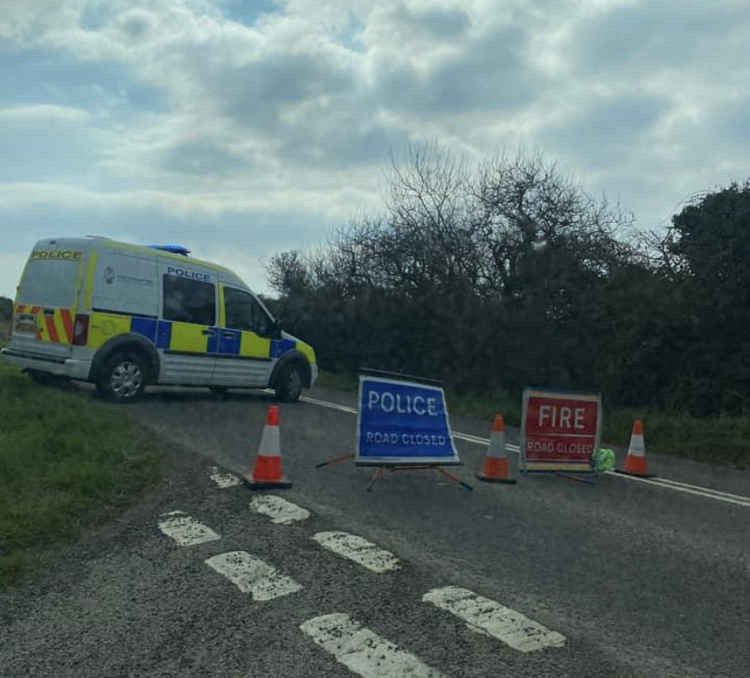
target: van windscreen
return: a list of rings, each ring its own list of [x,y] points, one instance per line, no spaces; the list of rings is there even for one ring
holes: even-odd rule
[[[36,305],[45,307],[68,308],[72,306],[75,300],[76,284],[79,262],[74,260],[32,258],[28,262],[20,286],[18,296],[18,303]]]

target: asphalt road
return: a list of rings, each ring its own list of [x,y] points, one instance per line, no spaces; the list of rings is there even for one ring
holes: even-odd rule
[[[291,490],[273,492],[309,512],[309,517],[281,525],[248,506],[255,494],[241,484],[222,488],[211,478],[213,464],[238,474],[251,469],[271,396],[264,394],[233,394],[223,400],[201,391],[152,393],[132,410],[139,419],[164,437],[170,468],[162,484],[121,519],[60,552],[46,574],[0,596],[0,676],[349,676],[353,675],[540,676],[746,676],[750,674],[750,507],[603,475],[594,487],[556,477],[522,479],[514,486],[483,484],[473,478],[486,452],[483,446],[458,440],[463,465],[453,471],[475,487],[471,493],[436,474],[423,471],[388,474],[367,492],[371,472],[347,462],[316,470],[316,462],[353,452],[355,417],[349,413],[305,402],[281,406],[281,443],[285,473],[294,484]],[[651,468],[675,480],[750,497],[750,474],[648,454]],[[357,536],[390,553],[374,560],[397,568],[378,573],[321,546],[322,534],[336,531]],[[241,551],[246,574],[226,575],[206,564],[238,561],[222,555]],[[453,430],[486,437],[490,422],[453,419]],[[180,546],[176,540],[202,536],[198,526],[181,531],[189,517],[214,531],[201,543]],[[316,390],[313,397],[353,406],[353,395]],[[465,589],[456,604],[455,588]]]

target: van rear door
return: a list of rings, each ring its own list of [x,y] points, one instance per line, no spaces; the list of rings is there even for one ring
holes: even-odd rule
[[[34,249],[27,263],[18,289],[15,306],[11,341],[8,347],[15,353],[60,362],[70,356],[77,301],[77,294],[82,272],[84,253],[80,251],[61,249],[46,249],[38,247]]]

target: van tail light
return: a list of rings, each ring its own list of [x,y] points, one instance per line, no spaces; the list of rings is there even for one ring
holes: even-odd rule
[[[85,314],[77,314],[75,319],[72,345],[83,346],[87,345],[89,324],[89,316]]]

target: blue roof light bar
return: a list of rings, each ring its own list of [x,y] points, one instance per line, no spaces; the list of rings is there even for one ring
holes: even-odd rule
[[[172,253],[187,256],[191,251],[183,246],[177,245],[150,245],[147,247],[154,249],[166,251]]]

